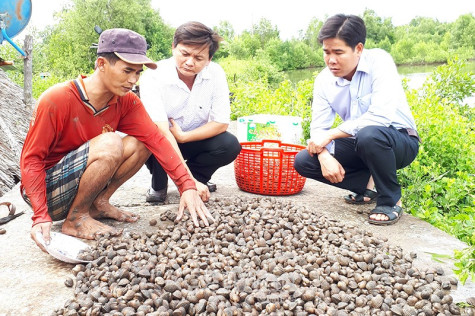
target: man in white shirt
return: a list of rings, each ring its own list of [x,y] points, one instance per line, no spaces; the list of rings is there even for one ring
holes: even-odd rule
[[[140,96],[144,105],[152,119],[169,140],[186,164],[194,178],[198,190],[203,201],[207,201],[212,191],[216,190],[216,185],[209,182],[214,172],[219,168],[232,162],[240,152],[241,146],[236,137],[227,131],[230,120],[230,109],[229,90],[223,69],[217,64],[211,61],[212,57],[219,47],[219,43],[222,39],[216,32],[199,22],[187,22],[176,29],[172,46],[173,57],[160,61],[156,73],[146,71],[143,75],[140,82]],[[162,167],[155,158],[151,157],[146,164],[152,175],[152,183],[146,197],[147,202],[162,202],[166,199],[168,178]]]
[[[419,139],[414,120],[408,105],[394,61],[388,53],[380,49],[364,49],[366,30],[363,20],[357,16],[339,14],[327,19],[319,34],[319,42],[323,45],[324,59],[327,66],[315,79],[312,109],[311,136],[307,148],[296,156],[294,167],[302,175],[341,188],[347,189],[355,193],[345,198],[347,202],[355,204],[365,204],[377,200],[376,208],[370,212],[369,223],[377,225],[390,225],[398,221],[403,214],[400,185],[398,184],[396,170],[409,165],[416,157],[419,146]],[[332,128],[337,113],[344,121],[337,128]]]

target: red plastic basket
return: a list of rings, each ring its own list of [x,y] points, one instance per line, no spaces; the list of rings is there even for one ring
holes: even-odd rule
[[[303,189],[306,179],[297,173],[293,166],[295,155],[306,147],[298,145],[282,143],[277,140],[264,140],[260,142],[241,142],[242,150],[234,162],[235,177],[238,186],[241,190],[253,193],[268,195],[290,195],[298,193]]]

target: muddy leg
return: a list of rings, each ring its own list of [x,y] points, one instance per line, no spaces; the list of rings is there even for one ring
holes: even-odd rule
[[[123,137],[123,149],[124,147],[123,161],[116,172],[113,176],[108,186],[101,192],[99,194],[93,203],[93,206],[90,213],[92,217],[97,219],[102,218],[110,218],[124,222],[136,222],[140,217],[130,212],[124,211],[110,204],[109,199],[118,188],[140,170],[140,169],[148,158],[150,153],[146,147],[139,141],[133,137],[129,136]]]
[[[106,133],[98,136],[90,141],[90,146],[87,166],[81,178],[77,194],[70,208],[70,211],[63,225],[62,229],[63,233],[82,238],[93,239],[96,234],[110,233],[112,235],[119,235],[121,231],[100,222],[92,218],[90,214],[93,202],[113,176],[121,164],[124,151],[122,141],[119,135],[112,133]]]

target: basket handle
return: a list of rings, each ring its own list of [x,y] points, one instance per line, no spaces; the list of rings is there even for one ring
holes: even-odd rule
[[[265,147],[265,144],[268,143],[277,144],[279,148],[280,146],[281,148],[281,141],[279,140],[262,140],[262,147]]]
[[[283,155],[284,150],[281,148],[261,148],[260,151],[262,157],[269,158],[276,158],[281,159]],[[278,155],[277,157],[273,156],[266,156],[266,153],[269,153],[272,152],[278,153]]]
[[[264,179],[264,159],[262,158],[268,158],[282,162],[284,151],[282,148],[268,148],[270,147],[264,148],[264,147],[260,149],[261,160],[260,158],[260,179]],[[278,171],[278,177],[277,181],[278,185],[277,191],[280,192],[282,183],[282,170],[283,166],[281,162],[278,165],[279,170]],[[262,193],[264,190],[263,185],[264,187],[264,181],[261,181],[260,185],[260,189]],[[273,143],[277,143],[280,145],[281,142],[277,140],[273,140],[269,141],[265,141],[268,142]],[[277,153],[277,156],[271,155],[265,155],[270,153]]]
[[[265,153],[268,152],[274,152],[278,153],[278,157],[275,157],[280,159],[283,155],[283,150],[281,147],[281,141],[279,140],[262,140],[262,146],[260,150],[262,158],[263,157],[270,158],[274,156],[266,156]],[[276,147],[266,147],[265,144],[275,144],[278,146]]]

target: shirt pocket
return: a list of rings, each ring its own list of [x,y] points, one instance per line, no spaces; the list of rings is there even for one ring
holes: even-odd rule
[[[357,99],[358,103],[358,107],[360,111],[360,114],[363,114],[368,111],[369,106],[371,105],[372,93],[370,93],[360,97]]]
[[[197,98],[194,108],[195,108],[195,112],[201,120],[207,122],[211,111],[212,102],[211,98],[207,97],[199,97],[201,98]]]

